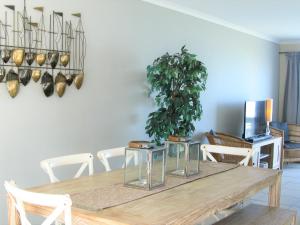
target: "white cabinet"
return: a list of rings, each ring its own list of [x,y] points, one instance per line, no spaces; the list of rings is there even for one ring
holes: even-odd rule
[[[252,144],[253,154],[252,158],[253,166],[256,167],[263,167],[267,165],[268,165],[268,168],[276,169],[280,169],[281,164],[282,148],[282,138],[280,137],[271,137],[273,138],[257,142]]]

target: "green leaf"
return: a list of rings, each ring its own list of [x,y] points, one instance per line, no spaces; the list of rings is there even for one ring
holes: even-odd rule
[[[153,64],[147,66],[147,80],[150,86],[150,93],[149,97],[153,97],[158,108],[157,110],[149,114],[145,129],[147,134],[158,144],[165,140],[170,134],[183,135],[190,135],[195,129],[193,122],[200,119],[202,114],[202,107],[200,101],[200,93],[206,89],[206,83],[208,74],[205,66],[201,61],[197,60],[197,56],[189,52],[185,46],[183,46],[180,53],[176,53],[172,55],[168,53],[154,60]]]

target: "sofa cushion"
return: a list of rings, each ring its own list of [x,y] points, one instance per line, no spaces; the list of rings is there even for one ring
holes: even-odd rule
[[[272,122],[271,121],[270,126],[277,129],[285,131],[284,132],[284,140],[285,142],[289,142],[288,128],[288,124],[285,122]]]
[[[285,142],[284,147],[286,149],[290,149],[288,150],[292,149],[299,150],[300,152],[300,143],[290,142]]]

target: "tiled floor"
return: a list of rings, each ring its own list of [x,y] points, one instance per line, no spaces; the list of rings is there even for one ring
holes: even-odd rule
[[[284,208],[289,208],[297,210],[297,225],[300,225],[300,163],[289,163],[284,166],[283,173],[281,191],[281,207]],[[267,189],[262,191],[253,197],[251,198],[251,202],[258,204],[260,204],[267,205],[268,201],[268,191]]]

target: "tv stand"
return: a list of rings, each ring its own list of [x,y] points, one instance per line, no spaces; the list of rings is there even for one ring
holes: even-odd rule
[[[259,167],[275,169],[282,169],[281,167],[282,153],[282,138],[280,137],[275,137],[270,135],[267,139],[260,140],[252,143],[252,148],[253,152],[252,159],[252,163],[254,167]]]

